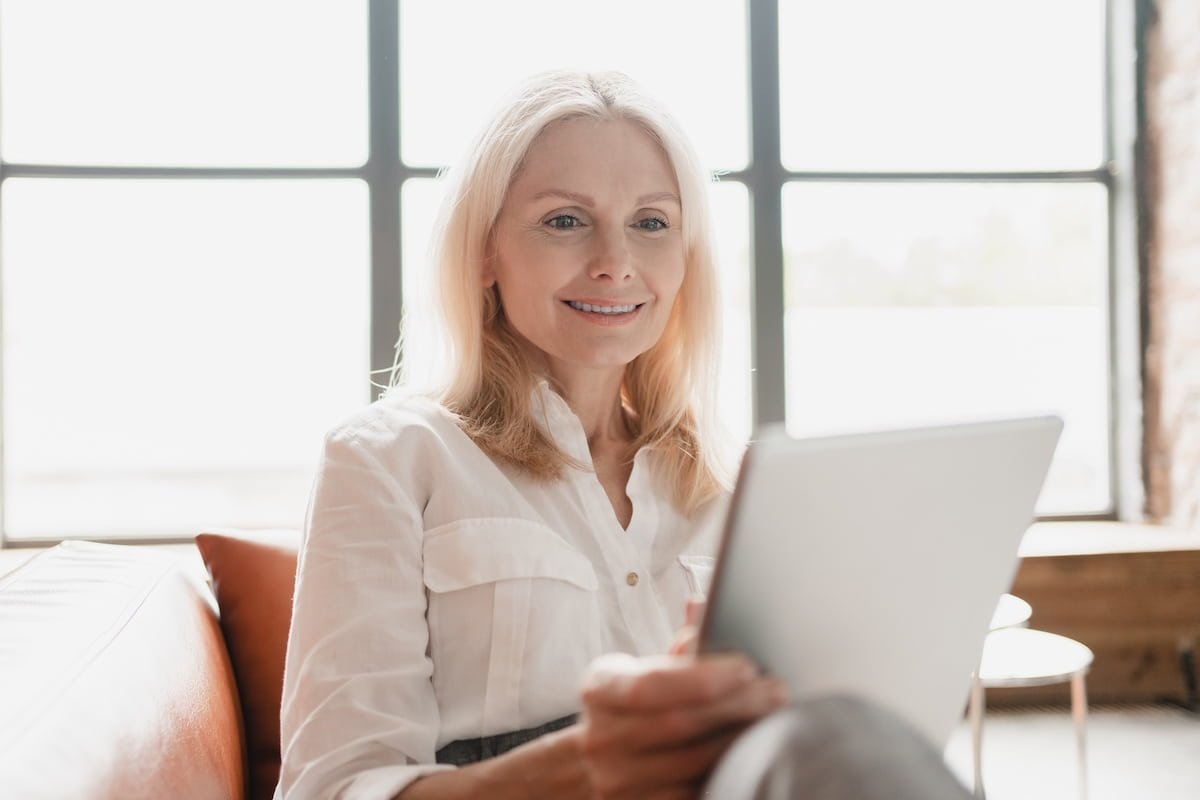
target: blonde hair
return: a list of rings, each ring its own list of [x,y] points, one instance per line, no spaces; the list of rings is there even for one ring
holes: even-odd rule
[[[537,478],[554,479],[575,464],[535,424],[531,399],[540,375],[538,364],[501,312],[497,293],[481,281],[490,235],[510,185],[534,140],[551,124],[568,119],[626,120],[637,124],[659,144],[673,167],[680,193],[686,266],[683,281],[661,339],[627,366],[621,399],[631,413],[636,447],[649,447],[680,511],[689,514],[730,486],[730,447],[715,415],[719,306],[707,187],[710,178],[675,121],[623,74],[556,71],[533,76],[480,134],[460,165],[446,173],[446,190],[430,252],[436,276],[431,297],[407,306],[390,390],[416,391],[432,396],[458,417],[463,430],[490,456],[515,464]]]

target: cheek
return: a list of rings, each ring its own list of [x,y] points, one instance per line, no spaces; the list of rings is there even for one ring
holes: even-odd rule
[[[508,245],[498,250],[495,262],[495,277],[507,306],[511,301],[517,301],[527,295],[530,282],[530,275],[534,263],[525,249],[519,246]]]
[[[497,263],[496,278],[502,307],[511,324],[524,336],[536,335],[551,323],[553,315],[550,290],[551,283],[544,264],[537,261],[527,248],[510,248]]]
[[[561,247],[556,248],[540,242],[524,240],[514,235],[498,253],[497,264],[497,274],[498,280],[517,286],[547,288],[552,278],[562,270],[564,261],[569,261],[569,257]]]
[[[676,299],[681,289],[685,274],[686,268],[682,256],[663,272],[661,284],[660,293]]]

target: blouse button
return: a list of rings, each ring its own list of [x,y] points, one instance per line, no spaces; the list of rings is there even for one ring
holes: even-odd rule
[[[637,585],[639,581],[639,575],[635,572],[631,572],[627,574],[626,579],[627,584],[632,587]]]

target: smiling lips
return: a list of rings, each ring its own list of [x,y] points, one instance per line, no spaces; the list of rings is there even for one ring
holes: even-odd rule
[[[564,300],[564,304],[591,321],[604,324],[609,324],[632,319],[646,303],[585,302],[573,300]]]
[[[605,305],[588,303],[569,300],[566,303],[577,310],[593,313],[610,314],[617,314],[628,313],[635,310],[640,304]]]

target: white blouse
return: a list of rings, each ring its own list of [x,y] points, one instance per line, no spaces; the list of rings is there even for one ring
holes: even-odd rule
[[[277,798],[391,798],[419,776],[448,767],[435,764],[435,751],[450,742],[528,728],[577,712],[579,682],[586,665],[598,655],[615,650],[644,655],[664,652],[683,619],[689,588],[680,556],[712,556],[729,498],[719,498],[688,519],[673,509],[647,450],[637,452],[627,490],[634,512],[628,528],[623,530],[595,473],[571,468],[562,480],[542,484],[484,454],[436,403],[413,397],[381,399],[328,434],[309,506],[299,564],[282,699],[282,772]],[[565,453],[587,465],[592,464],[583,428],[564,400],[542,381],[534,396],[537,422]]]

